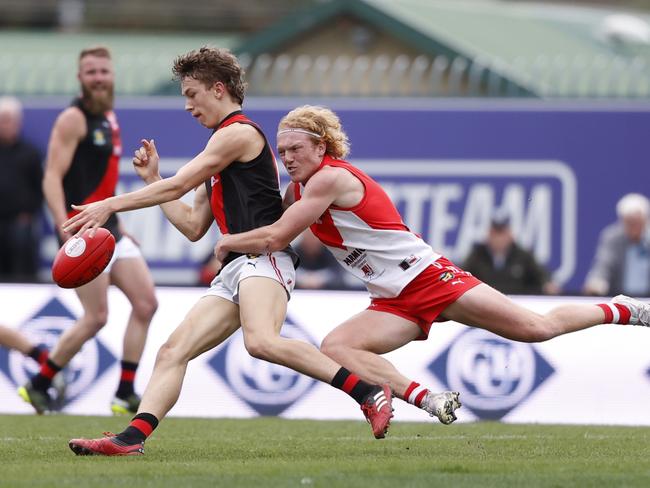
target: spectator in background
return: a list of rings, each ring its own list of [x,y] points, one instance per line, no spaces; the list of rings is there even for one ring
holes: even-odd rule
[[[300,257],[300,266],[297,271],[296,280],[296,288],[309,289],[339,289],[344,287],[342,277],[342,269],[334,257],[313,234],[310,230],[306,230],[302,234],[298,243],[295,248]]]
[[[463,268],[481,280],[505,294],[555,294],[559,293],[559,287],[549,279],[548,271],[537,262],[533,254],[516,243],[510,225],[509,218],[505,215],[497,213],[492,218],[490,228],[485,242],[476,244],[464,264]]]
[[[617,294],[622,293],[634,296],[650,296],[650,230],[648,224],[650,205],[646,197],[637,193],[630,193],[621,198],[618,203],[616,209],[618,221],[609,225],[601,231],[594,261],[585,281],[584,290],[585,294],[594,295]]]
[[[113,195],[119,176],[119,161],[122,151],[120,129],[113,109],[115,77],[110,49],[103,46],[93,46],[82,50],[79,56],[77,76],[81,93],[57,118],[51,131],[42,186],[60,244],[73,235],[62,228],[62,223],[76,213],[71,204],[93,202]],[[108,290],[111,283],[122,291],[132,306],[124,333],[120,380],[110,407],[114,414],[136,413],[141,398],[134,390],[135,377],[144,348],[150,323],[157,307],[153,280],[145,261],[135,243],[126,233],[116,215],[111,215],[105,226],[116,238],[116,246],[112,260],[101,275],[75,290],[83,309],[83,314],[73,325],[65,330],[54,346],[48,359],[37,374],[18,389],[19,395],[33,406],[37,413],[42,414],[50,409],[51,399],[48,392],[54,378],[107,322],[108,314]]]
[[[2,174],[0,181],[0,281],[36,281],[38,265],[38,226],[43,197],[41,187],[42,174],[41,155],[33,145],[21,138],[21,132],[23,115],[22,106],[18,99],[11,97],[1,97],[0,102],[0,170]]]

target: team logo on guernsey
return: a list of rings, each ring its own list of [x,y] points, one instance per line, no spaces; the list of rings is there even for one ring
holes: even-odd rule
[[[95,337],[87,341],[62,372],[62,379],[61,384],[65,383],[65,394],[63,399],[55,394],[56,406],[60,408],[76,399],[88,389],[117,361],[107,348]],[[42,307],[35,315],[19,327],[20,331],[28,337],[33,344],[45,345],[50,351],[58,340],[63,331],[70,327],[77,319],[72,312],[56,298],[52,298],[49,302]],[[11,381],[16,385],[22,385],[33,375],[39,372],[39,366],[31,359],[14,350],[8,351],[3,348],[0,351],[0,370]],[[58,395],[60,395],[64,388],[59,388]]]
[[[93,132],[93,144],[97,146],[102,146],[106,145],[107,141],[105,136],[102,130],[100,129],[95,129]]]
[[[303,396],[314,386],[315,380],[282,366],[254,358],[245,350],[243,334],[239,331],[228,340],[226,344],[215,353],[208,363],[238,396],[260,415],[271,416],[279,415]],[[283,326],[281,336],[301,340],[316,345],[315,341],[310,337],[306,331],[294,323],[287,317]]]
[[[218,184],[220,180],[219,176],[212,176],[211,179],[211,186],[215,186],[213,185]]]
[[[428,369],[444,384],[446,389],[460,391],[463,405],[481,419],[498,420],[522,403],[554,373],[553,367],[529,344],[515,342],[507,340],[481,329],[469,329],[457,337],[449,347],[429,365]]]
[[[412,255],[410,256],[399,263],[399,267],[405,271],[414,265],[422,259],[418,256]]]
[[[360,265],[361,272],[362,271],[366,277],[370,277],[374,275],[375,274],[373,268],[367,263],[365,262]]]

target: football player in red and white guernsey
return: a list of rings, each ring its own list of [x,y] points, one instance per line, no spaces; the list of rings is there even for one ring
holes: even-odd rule
[[[334,329],[323,341],[321,348],[327,355],[370,382],[388,382],[398,397],[423,409],[448,424],[455,419],[453,410],[459,406],[457,392],[447,392],[437,395],[399,373],[391,363],[379,355],[392,351],[414,340],[426,339],[433,321],[450,320],[485,329],[508,339],[525,342],[539,342],[567,333],[606,323],[650,326],[650,305],[622,296],[615,297],[610,303],[567,305],[558,307],[543,315],[519,306],[507,297],[464,271],[436,252],[417,235],[409,231],[387,194],[373,179],[345,160],[349,148],[348,139],[336,114],[325,107],[303,106],[290,112],[280,122],[277,137],[277,149],[292,181],[284,197],[287,209],[277,222],[245,233],[226,235],[215,248],[217,259],[222,259],[230,252],[270,252],[284,247],[308,227],[334,255],[343,267],[363,281],[372,297],[370,306]]]
[[[160,205],[167,218],[191,241],[201,239],[215,219],[223,233],[244,232],[275,222],[283,212],[277,164],[262,129],[242,112],[245,88],[238,60],[228,50],[205,47],[178,57],[174,64],[174,73],[180,79],[187,110],[204,126],[214,130],[205,148],[172,177],[163,179],[159,173],[159,156],[153,141],[144,140],[133,161],[137,171],[147,184],[143,189],[87,205],[75,206],[80,213],[63,224],[65,229],[82,232],[87,228],[97,228],[114,212]],[[392,416],[392,394],[388,385],[369,384],[343,368],[312,344],[281,336],[289,297],[294,285],[297,256],[288,244],[274,252],[257,254],[232,252],[222,257],[223,267],[204,296],[197,302],[160,350],[149,382],[136,415],[123,432],[98,439],[72,439],[69,445],[77,455],[138,455],[144,453],[144,442],[179,398],[188,361],[220,344],[238,329],[242,329],[245,347],[252,356],[289,367],[344,391],[358,402],[376,438],[384,438]],[[192,207],[177,200],[192,189],[196,189]]]

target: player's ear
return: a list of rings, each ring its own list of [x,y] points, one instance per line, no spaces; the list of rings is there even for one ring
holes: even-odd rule
[[[213,84],[212,89],[211,89],[217,99],[219,99],[222,97],[225,90],[225,87],[223,83],[219,81],[218,81]]]

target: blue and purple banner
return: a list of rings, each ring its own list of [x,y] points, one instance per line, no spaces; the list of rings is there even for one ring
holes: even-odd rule
[[[409,106],[372,100],[351,102],[339,100],[329,104],[338,112],[352,144],[351,162],[363,168],[386,188],[404,216],[405,222],[435,248],[460,264],[473,244],[485,237],[491,213],[498,208],[509,214],[517,239],[551,270],[567,292],[579,292],[590,265],[600,230],[616,219],[615,204],[625,193],[636,192],[650,195],[647,135],[650,131],[650,106],[599,104],[562,105],[543,102],[455,102],[411,101]],[[129,168],[129,161],[141,138],[155,138],[166,176],[171,174],[203,148],[211,133],[183,112],[183,99],[179,98],[132,102],[117,109],[123,135],[124,157],[120,191],[130,191],[142,185]],[[197,244],[190,243],[167,222],[159,209],[130,212],[124,216],[127,227],[138,239],[159,283],[195,284],[197,266],[211,251],[218,236],[216,229]],[[277,123],[285,113],[303,101],[279,100],[252,100],[246,105],[248,115],[263,127],[274,147]],[[25,119],[25,135],[44,150],[51,126],[64,101],[59,107],[27,104]],[[43,266],[45,271],[57,246],[46,234],[43,249]]]

